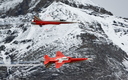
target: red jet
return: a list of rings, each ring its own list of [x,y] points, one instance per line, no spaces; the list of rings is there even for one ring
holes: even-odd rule
[[[82,61],[90,59],[91,58],[76,58],[68,57],[64,55],[63,54],[62,52],[58,51],[56,53],[56,57],[51,58],[47,55],[44,56],[44,60],[45,58],[44,63],[44,65],[47,67],[51,65],[49,64],[55,63],[56,68],[60,68],[64,63],[70,63],[75,62]]]
[[[75,23],[77,22],[72,22],[60,21],[44,21],[39,18],[36,16],[34,16],[34,19],[31,23],[33,24],[42,26],[43,25],[50,25],[50,24],[54,25],[65,24]]]

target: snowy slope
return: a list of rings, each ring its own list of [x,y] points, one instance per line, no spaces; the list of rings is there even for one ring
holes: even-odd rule
[[[107,20],[107,24],[104,28],[104,25],[101,27],[105,30],[104,31],[107,35],[109,39],[113,41],[113,43],[117,45],[123,50],[127,53],[128,53],[128,46],[127,48],[128,44],[127,41],[128,43],[128,32],[127,34],[128,27],[128,23],[126,22],[125,21],[125,20],[118,18],[112,16],[112,17],[105,18],[107,19],[103,22],[105,23]],[[115,25],[114,26],[114,21],[119,22],[117,24],[119,23],[119,25]],[[126,26],[122,27],[119,26],[121,26],[120,23],[123,25],[123,24]],[[107,26],[109,27],[106,27]]]
[[[79,35],[81,33],[81,29],[79,27],[79,23],[72,24],[60,25],[46,25],[42,27],[36,26],[29,23],[26,23],[28,24],[23,25],[27,27],[29,25],[32,27],[28,27],[28,29],[24,32],[17,28],[18,29],[14,28],[18,31],[18,35],[11,43],[10,43],[6,45],[5,43],[6,48],[10,49],[10,46],[12,46],[11,48],[16,48],[19,52],[21,54],[23,55],[24,53],[29,51],[29,50],[34,48],[34,50],[35,50],[44,45],[48,44],[57,45],[57,46],[59,45],[54,42],[59,40],[63,46],[62,48],[66,47],[67,48],[63,50],[68,50],[68,49],[73,46],[76,46],[82,43],[81,42],[79,39],[73,38],[71,37],[74,36]],[[93,24],[91,23],[96,22],[101,23],[102,27],[102,28],[107,35],[109,39],[113,41],[113,43],[114,43],[120,47],[125,51],[127,52],[127,44],[126,46],[127,39],[124,39],[126,40],[122,42],[122,39],[115,33],[113,28],[111,27],[113,26],[112,24],[114,17],[109,16],[106,18],[91,16],[88,14],[84,12],[80,9],[74,8],[64,4],[60,2],[58,3],[55,2],[49,6],[45,11],[45,12],[43,11],[39,14],[41,19],[48,20],[50,16],[50,19],[58,20],[60,19],[64,19],[68,21],[79,21],[84,24],[88,26],[84,27],[90,30],[91,30],[86,23]],[[33,40],[34,44],[35,45],[28,49],[25,48],[27,47],[31,44],[33,43],[31,42],[27,44],[19,44],[18,46],[14,44],[13,46],[12,42],[13,43],[13,41],[18,41],[27,40],[25,39],[32,40]],[[98,34],[100,33],[97,33],[94,35],[103,36]],[[53,6],[57,6],[58,7],[53,7]],[[13,31],[13,27],[11,30]],[[121,44],[124,43],[125,45]],[[19,54],[17,55],[21,56]],[[79,14],[81,15],[78,15]],[[114,35],[111,35],[112,34]],[[61,51],[61,48],[60,49]]]
[[[62,19],[67,21],[71,21],[78,22],[78,23],[71,24],[51,25],[45,25],[41,27],[37,25],[33,25],[29,22],[32,18],[33,13],[30,13],[16,17],[7,17],[3,19],[0,19],[1,25],[10,23],[12,25],[7,28],[5,27],[7,26],[1,27],[0,33],[0,45],[1,51],[0,55],[1,61],[2,61],[7,64],[9,64],[14,61],[37,61],[41,60],[44,55],[47,54],[51,56],[52,57],[54,56],[56,51],[60,51],[64,52],[65,55],[79,57],[88,57],[94,58],[96,62],[92,63],[88,63],[87,62],[88,66],[84,63],[84,66],[84,67],[81,67],[82,64],[77,64],[72,66],[66,65],[65,70],[61,69],[56,72],[64,73],[66,73],[62,71],[69,70],[75,70],[77,74],[81,73],[79,72],[86,73],[86,69],[87,69],[93,68],[95,75],[102,76],[100,74],[102,73],[102,75],[106,73],[106,74],[105,76],[109,76],[116,75],[116,78],[118,78],[125,74],[125,69],[121,68],[125,66],[126,66],[126,69],[128,63],[127,58],[124,54],[128,53],[128,48],[127,50],[128,44],[128,20],[127,20],[117,17],[104,14],[100,14],[97,16],[93,15],[89,15],[92,11],[88,9],[83,9],[72,7],[61,2],[53,2],[51,5],[46,8],[42,8],[42,10],[39,14],[39,17],[43,20],[58,20]],[[11,79],[15,78],[15,76],[26,76],[36,72],[35,66],[33,67],[26,67],[19,69],[21,70],[16,70],[19,68],[8,68],[8,69],[12,70],[16,71],[14,72],[8,76],[10,80]],[[90,4],[96,6],[92,1],[88,0],[68,0],[78,5],[86,5]],[[32,0],[30,4],[30,8],[28,9],[33,9],[38,4],[40,0],[36,2],[36,0]],[[107,48],[112,50],[107,50],[106,51],[106,46],[104,47],[98,47],[98,45],[107,45],[111,44],[112,42],[114,47]],[[104,64],[111,70],[107,71],[103,70],[100,71],[100,70],[99,66],[103,66]],[[52,71],[53,73],[57,71],[52,68],[48,69],[50,70],[45,70],[43,65],[42,70],[42,74],[48,71]],[[118,54],[112,52],[114,52],[115,48],[117,52],[123,52]],[[110,73],[109,71],[113,71],[114,71],[113,73],[111,74],[107,74],[107,72]],[[99,73],[95,72],[96,69]],[[82,36],[81,37],[82,34],[87,34]],[[122,50],[124,51],[120,51],[120,47]],[[97,47],[99,50],[100,51],[97,51]],[[84,68],[86,66],[88,68]],[[67,74],[71,74],[70,72]],[[102,62],[105,61],[106,63]],[[91,72],[89,75],[92,74]],[[99,78],[104,79],[101,77]],[[115,71],[115,69],[118,71]],[[24,75],[21,74],[24,73]],[[101,55],[100,57],[98,56]]]
[[[121,31],[123,30],[127,32],[128,28],[128,23],[123,19],[113,16],[109,16],[104,18],[95,16],[91,16],[85,13],[81,10],[76,9],[63,4],[54,3],[48,7],[46,12],[42,15],[41,13],[41,18],[43,19],[47,19],[47,17],[56,16],[55,18],[60,19],[72,20],[76,19],[74,20],[82,22],[84,23],[89,22],[89,23],[96,22],[101,23],[102,28],[107,35],[110,40],[112,40],[115,45],[117,45],[127,53],[128,53],[128,47],[127,49],[128,44],[127,46],[128,42],[127,44],[128,38],[127,33],[123,34],[125,33],[119,32]],[[117,25],[117,26],[114,25],[114,21],[124,24],[125,27],[121,27]],[[61,12],[56,12],[57,10],[59,11],[59,9],[64,10]],[[61,13],[65,13],[66,11],[67,9],[67,13],[68,14],[64,15]],[[70,16],[69,14],[73,15],[71,17],[70,19],[68,16],[68,15]],[[52,7],[54,6],[59,6],[57,7]],[[68,10],[70,11],[71,9],[71,12],[68,12]],[[78,16],[77,14],[82,14]],[[118,30],[120,31],[118,32],[115,31]],[[77,16],[77,17],[75,16],[76,14]],[[121,30],[119,29],[121,28]],[[54,11],[51,11],[52,10]],[[49,12],[50,11],[52,12]]]
[[[34,9],[32,8],[36,8],[35,7],[40,1],[41,0],[35,1],[37,0],[32,0],[30,4],[28,5],[30,6],[29,10]]]
[[[77,39],[77,37],[75,37],[81,33],[82,33],[80,28],[79,27],[79,23],[72,24],[58,25],[46,25],[42,27],[37,26],[33,25],[29,24],[31,23],[26,23],[24,26],[29,28],[24,32],[18,28],[14,28],[10,29],[13,33],[14,30],[17,30],[18,34],[17,34],[18,36],[12,41],[8,44],[6,45],[5,43],[6,48],[10,48],[12,46],[11,48],[14,48],[18,51],[19,51],[20,54],[17,54],[19,57],[22,53],[22,55],[27,52],[31,49],[33,49],[35,50],[44,45],[45,46],[46,44],[50,44],[58,46],[63,44],[62,48],[63,50],[67,50],[71,47],[73,46],[77,46],[77,45],[81,44],[81,40]],[[93,16],[90,17],[89,15],[79,9],[73,8],[60,2],[58,3],[55,2],[49,6],[46,10],[39,13],[41,19],[46,20],[50,20],[52,19],[57,20],[64,19],[68,21],[76,21],[84,23],[82,24],[90,23],[94,22]],[[18,44],[18,47],[17,44],[13,44],[13,42],[17,41],[21,41],[24,40],[31,40],[33,41],[27,44]],[[34,44],[31,48],[27,49],[26,49],[28,46],[33,44],[34,42]],[[61,44],[56,43],[56,41],[59,41]],[[14,26],[17,26],[15,25],[21,22],[17,22]],[[19,21],[16,18],[14,21],[16,20]],[[57,6],[58,7],[53,7],[53,6]],[[77,14],[81,14],[82,15],[77,15]],[[44,12],[45,13],[41,13],[43,12]],[[65,49],[64,49],[63,48],[65,47]],[[61,48],[60,49],[61,51]]]

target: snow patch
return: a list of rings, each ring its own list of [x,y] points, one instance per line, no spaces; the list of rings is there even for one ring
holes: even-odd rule
[[[128,61],[126,60],[125,59],[122,63],[125,65],[127,72],[128,70]]]
[[[6,1],[1,4],[0,7],[0,11],[5,12],[9,10],[11,8],[12,9],[16,7],[14,6],[16,6],[24,0],[9,0],[11,1]]]

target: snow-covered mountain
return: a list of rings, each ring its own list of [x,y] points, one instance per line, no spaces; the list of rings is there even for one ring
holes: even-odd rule
[[[62,51],[66,56],[79,57],[86,57],[93,58],[93,61],[88,61],[72,64],[66,64],[59,69],[55,69],[53,65],[47,69],[42,65],[37,65],[28,67],[2,67],[0,71],[4,73],[0,76],[1,79],[14,80],[18,79],[19,80],[25,79],[26,80],[48,80],[46,79],[53,80],[128,80],[127,74],[128,70],[128,48],[127,50],[128,44],[128,20],[123,18],[111,15],[112,13],[97,5],[90,0],[49,0],[45,1],[41,0],[2,0],[0,3],[1,18],[0,19],[0,52],[1,50],[0,57],[0,61],[8,65],[14,62],[37,61],[42,60],[44,55],[47,54],[52,57],[55,56],[55,51]],[[37,25],[32,25],[31,22],[33,15],[37,15],[43,20],[62,20],[78,22],[73,24],[49,25],[45,25],[41,27]]]

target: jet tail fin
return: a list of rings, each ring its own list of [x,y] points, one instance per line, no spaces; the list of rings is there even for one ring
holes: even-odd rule
[[[42,21],[39,17],[35,16],[34,17],[34,21]]]
[[[56,53],[56,57],[65,57],[65,56],[62,52],[58,51]]]
[[[47,55],[45,55],[44,58],[45,59],[44,63],[45,65],[49,63],[50,57]]]

